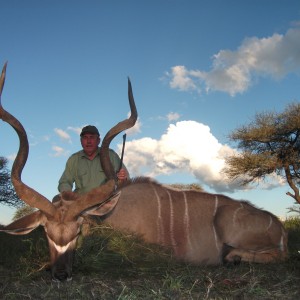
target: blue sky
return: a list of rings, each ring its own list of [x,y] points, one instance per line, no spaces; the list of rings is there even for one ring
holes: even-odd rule
[[[211,0],[207,1],[171,0],[132,1],[120,0],[101,1],[31,0],[23,1],[1,1],[0,18],[1,22],[0,65],[8,61],[7,76],[2,98],[3,107],[18,118],[27,130],[30,146],[29,158],[23,172],[23,181],[50,199],[57,193],[57,184],[69,155],[80,149],[78,132],[84,125],[95,124],[103,135],[116,123],[127,117],[129,109],[127,99],[127,75],[131,79],[139,116],[138,124],[128,135],[124,160],[132,176],[143,175],[153,176],[162,183],[198,183],[211,192],[224,193],[236,199],[245,199],[280,216],[286,216],[288,207],[293,204],[293,199],[285,195],[290,188],[275,175],[268,181],[251,189],[243,190],[227,181],[220,171],[224,165],[224,156],[235,151],[235,145],[230,143],[227,137],[232,130],[251,121],[256,113],[273,110],[282,111],[288,103],[300,100],[300,0],[248,0]],[[18,149],[18,142],[15,132],[6,123],[0,122],[0,155],[8,158],[11,163]],[[10,220],[13,210],[1,206],[0,223],[6,223]],[[112,142],[112,147],[120,154],[121,134]]]

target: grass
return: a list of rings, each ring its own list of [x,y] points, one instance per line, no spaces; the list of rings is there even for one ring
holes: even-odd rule
[[[57,283],[51,282],[48,264],[48,248],[42,229],[37,230],[26,236],[13,236],[0,233],[0,299],[121,299],[212,299],[300,299],[300,219],[294,218],[287,221],[285,225],[289,232],[289,239],[290,259],[282,263],[265,265],[244,263],[234,267],[216,266],[205,267],[201,266],[195,266],[175,261],[170,254],[160,247],[142,243],[138,237],[113,231],[109,228],[94,227],[92,234],[84,239],[83,243],[77,251],[73,268],[73,278],[71,282]]]

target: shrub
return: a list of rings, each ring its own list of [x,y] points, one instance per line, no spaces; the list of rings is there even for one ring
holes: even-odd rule
[[[289,251],[291,256],[297,256],[297,258],[300,254],[300,217],[296,216],[293,216],[284,221],[284,225],[286,229],[288,232],[288,245]]]

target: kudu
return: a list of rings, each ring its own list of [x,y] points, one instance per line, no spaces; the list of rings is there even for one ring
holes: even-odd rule
[[[21,177],[22,171],[27,161],[29,149],[28,141],[26,132],[21,123],[12,115],[2,108],[1,97],[5,79],[7,63],[5,63],[0,79],[0,119],[6,122],[14,128],[18,135],[20,144],[18,152],[12,167],[11,176],[12,183],[19,198],[31,207],[38,208],[38,210],[11,223],[0,230],[12,234],[18,235],[27,234],[40,225],[43,226],[48,240],[51,262],[51,272],[53,280],[70,280],[72,275],[72,266],[73,254],[84,217],[100,206],[106,201],[111,202],[100,210],[104,212],[117,201],[119,194],[114,192],[116,187],[114,179],[108,179],[106,183],[100,187],[94,189],[84,195],[80,195],[70,192],[65,192],[60,195],[60,199],[54,203],[51,202],[39,193],[22,182]],[[136,123],[137,115],[130,82],[128,79],[128,91],[129,101],[132,113],[129,119],[119,123],[116,129],[120,128],[125,129],[131,127]],[[109,156],[104,153],[101,159],[103,164],[103,159],[109,159]]]
[[[86,194],[78,197],[76,201],[65,202],[64,198],[73,194],[62,194],[60,202],[55,206],[42,196],[22,183],[20,177],[21,172],[26,160],[27,152],[21,149],[28,147],[25,131],[20,124],[1,107],[0,115],[2,119],[12,125],[18,132],[20,139],[20,149],[12,169],[12,175],[13,183],[20,198],[30,205],[40,210],[5,227],[6,232],[10,233],[21,234],[27,233],[39,225],[44,225],[49,242],[52,266],[52,277],[60,279],[71,276],[71,259],[59,264],[61,258],[69,252],[73,252],[83,216],[87,214],[102,216],[103,222],[119,230],[132,232],[142,237],[146,242],[158,244],[171,249],[175,256],[179,259],[197,264],[219,264],[223,262],[235,263],[242,261],[264,263],[284,260],[287,256],[287,235],[280,221],[270,213],[256,208],[247,202],[236,201],[226,196],[196,191],[177,190],[169,188],[147,178],[138,178],[130,180],[113,191],[113,184],[115,180],[115,175],[109,159],[108,149],[113,138],[122,131],[133,126],[137,118],[137,114],[130,84],[129,85],[129,101],[131,109],[131,115],[129,119],[119,123],[107,133],[102,143],[100,154],[102,166],[108,179],[108,183]],[[4,75],[1,80],[3,85]]]

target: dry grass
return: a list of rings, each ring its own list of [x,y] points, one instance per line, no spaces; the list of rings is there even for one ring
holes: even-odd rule
[[[145,245],[137,238],[132,236],[114,232],[110,229],[97,227],[93,230],[93,234],[85,239],[81,247],[77,250],[73,273],[73,278],[72,282],[56,283],[52,282],[47,268],[48,256],[47,246],[42,230],[38,230],[26,236],[20,237],[0,233],[0,299],[7,299],[170,299],[300,299],[300,256],[297,249],[300,249],[300,228],[295,221],[288,225],[293,237],[289,244],[292,250],[290,259],[284,263],[264,265],[258,264],[243,264],[233,267],[218,266],[210,267],[194,266],[174,261],[170,254],[156,246]]]

